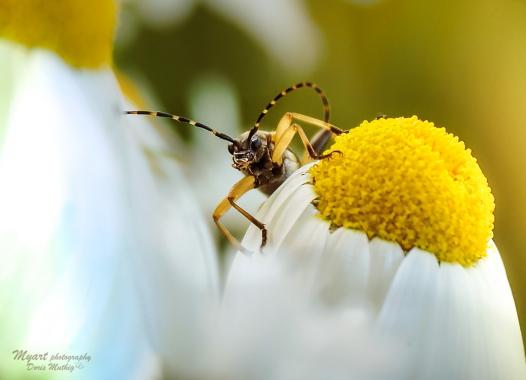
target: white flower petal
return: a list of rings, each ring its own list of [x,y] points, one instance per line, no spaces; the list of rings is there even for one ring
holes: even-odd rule
[[[397,340],[408,350],[407,355],[400,359],[405,361],[400,372],[391,374],[393,379],[402,379],[419,378],[414,376],[414,371],[418,368],[416,364],[424,360],[420,356],[425,347],[433,344],[432,340],[423,338],[429,330],[438,331],[430,322],[432,315],[438,278],[439,266],[435,256],[416,248],[410,251],[407,256],[402,262],[392,281],[376,321],[377,333]]]
[[[381,239],[375,238],[369,242],[369,254],[370,260],[368,289],[369,301],[372,307],[379,309],[383,302],[392,280],[396,272],[404,257],[403,252],[399,245],[394,243],[385,241]]]
[[[312,208],[309,207],[313,198],[311,189],[306,186],[300,186],[297,191],[288,198],[286,206],[281,209],[267,226],[269,231],[273,231],[272,242],[264,251],[267,252],[278,249],[281,244],[291,244],[283,241],[289,234],[291,228],[295,225],[296,221],[308,214],[312,214]]]
[[[270,196],[269,201],[264,203],[256,214],[256,218],[265,224],[274,223],[278,224],[273,229],[274,236],[269,236],[269,241],[267,249],[272,250],[279,248],[280,241],[288,231],[283,229],[279,224],[281,220],[288,223],[287,228],[291,228],[294,221],[299,217],[298,213],[302,213],[308,206],[314,197],[312,190],[305,186],[307,180],[304,174],[297,171],[286,181],[287,186],[281,186]],[[253,225],[250,225],[242,242],[243,246],[252,251],[258,251],[261,244],[261,233],[259,229]],[[293,208],[289,213],[284,212],[281,206],[283,204],[291,204]],[[294,197],[294,202],[289,202],[289,197]],[[279,216],[276,215],[279,211]],[[297,191],[299,194],[295,195]]]
[[[318,278],[317,279],[322,297],[331,303],[341,304],[347,306],[355,306],[366,305],[366,295],[368,283],[370,262],[369,243],[367,236],[363,233],[356,231],[347,231],[343,229],[338,229],[329,235],[323,256],[319,265]]]
[[[315,262],[303,264],[296,261],[297,267],[291,266],[292,260],[301,256],[290,256],[282,250],[279,255],[256,254],[236,257],[226,288],[220,316],[209,328],[208,338],[203,346],[207,348],[198,368],[188,369],[196,377],[215,379],[225,378],[234,379],[253,379],[300,380],[366,378],[383,378],[398,367],[397,357],[403,351],[391,341],[371,338],[371,317],[365,308],[344,309],[332,309],[313,301],[309,284],[317,266]],[[309,273],[304,272],[307,266],[314,270]]]
[[[476,324],[476,314],[470,296],[470,276],[459,264],[442,263],[440,269],[437,290],[437,296],[435,301],[430,325],[433,329],[428,339],[430,346],[426,348],[428,352],[421,370],[423,378],[439,378],[444,377],[469,378],[472,363],[471,354],[474,350],[474,336],[478,332],[474,328]],[[438,363],[447,363],[447,366]],[[430,360],[431,356],[435,359]]]
[[[185,350],[191,343],[175,339],[172,334],[190,331],[198,315],[214,301],[218,291],[217,265],[211,238],[176,163],[162,157],[165,146],[144,119],[122,116],[122,96],[112,72],[106,70],[94,71],[72,69],[50,52],[28,51],[24,72],[17,81],[5,123],[0,128],[4,133],[0,151],[0,244],[3,264],[0,270],[1,291],[0,308],[8,311],[2,322],[2,348],[9,352],[17,348],[63,352],[71,354],[88,352],[94,359],[79,375],[88,378],[131,378],[137,369],[146,367],[144,361],[152,362],[152,349],[157,358]],[[2,375],[19,363],[1,363],[0,371]],[[171,357],[163,365],[174,363]]]

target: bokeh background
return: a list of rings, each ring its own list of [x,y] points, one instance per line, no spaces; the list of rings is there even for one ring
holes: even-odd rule
[[[503,257],[517,304],[524,337],[526,328],[526,121],[526,2],[514,0],[494,1],[482,0],[427,2],[394,0],[374,1],[314,0],[124,0],[116,43],[115,60],[117,68],[139,85],[145,105],[194,118],[231,134],[237,134],[249,128],[264,105],[280,90],[297,81],[308,80],[316,82],[328,93],[332,108],[332,122],[343,128],[350,128],[381,113],[391,116],[417,116],[432,121],[457,135],[471,148],[488,178],[496,199],[495,239]],[[180,148],[170,153],[185,166],[206,213],[210,213],[239,175],[231,167],[225,143],[199,131],[180,126],[173,126]],[[283,112],[291,110],[321,117],[321,104],[313,92],[301,91],[284,99],[266,119],[266,128],[271,129]],[[239,234],[244,227],[242,219],[230,215],[226,222]],[[254,207],[263,197],[251,194],[248,207]]]

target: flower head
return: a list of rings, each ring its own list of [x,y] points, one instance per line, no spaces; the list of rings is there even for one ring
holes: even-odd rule
[[[117,14],[117,5],[115,1],[95,0],[90,2],[90,7],[86,7],[85,3],[74,0],[63,0],[52,6],[46,0],[29,1],[3,0],[0,6],[0,36],[25,46],[43,48],[54,52],[71,65],[77,67],[99,68],[104,65],[108,66],[112,60],[113,39]]]
[[[486,180],[471,154],[458,139],[429,123],[413,117],[369,121],[337,138],[330,151],[338,150],[343,154],[301,167],[264,203],[257,216],[269,229],[269,241],[263,251],[248,259],[237,256],[232,266],[225,294],[237,294],[239,279],[245,277],[243,260],[279,262],[278,268],[287,268],[283,276],[298,279],[308,295],[308,301],[329,313],[359,313],[367,316],[370,334],[360,338],[365,342],[382,341],[401,348],[397,366],[384,376],[373,371],[360,375],[361,379],[523,379],[526,375],[526,365],[519,325],[512,294],[498,250],[491,240],[493,199]],[[252,250],[258,250],[260,242],[259,230],[251,226],[241,244]],[[261,302],[256,298],[245,299],[245,307]],[[344,324],[341,331],[351,331],[354,326]],[[288,315],[299,322],[303,315]],[[259,281],[274,281],[270,276]]]
[[[412,118],[397,118],[377,119],[371,122],[366,121],[346,134],[338,136],[331,150],[339,150],[343,154],[333,159],[322,161],[310,169],[315,191],[318,196],[316,204],[321,216],[335,227],[344,227],[364,231],[370,238],[377,237],[398,243],[406,251],[417,247],[434,253],[440,261],[455,262],[470,266],[486,255],[487,242],[492,237],[494,200],[486,179],[469,150],[454,136],[426,121],[421,121],[414,115]]]

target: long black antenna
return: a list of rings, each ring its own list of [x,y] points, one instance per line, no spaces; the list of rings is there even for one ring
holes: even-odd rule
[[[324,116],[324,121],[328,123],[330,116],[330,108],[328,99],[322,89],[315,84],[311,82],[300,82],[285,89],[275,96],[266,106],[259,115],[254,125],[250,131],[249,138],[256,133],[259,127],[261,121],[272,107],[276,104],[279,99],[298,89],[303,88],[311,88],[315,90],[319,95],[323,104]]]
[[[210,132],[214,135],[221,139],[228,141],[235,144],[235,140],[231,137],[223,133],[217,131],[199,122],[183,117],[164,112],[154,111],[135,110],[133,111],[124,111],[125,114],[146,115],[157,117],[163,117],[172,119],[182,123],[204,129]]]

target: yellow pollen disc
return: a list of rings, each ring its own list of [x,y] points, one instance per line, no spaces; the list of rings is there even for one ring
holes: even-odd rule
[[[52,50],[70,64],[77,67],[97,68],[111,63],[112,44],[117,14],[117,7],[114,0],[93,0],[89,1],[77,0],[0,0],[0,37],[9,39],[29,47],[38,47]]]
[[[440,261],[460,263],[465,266],[472,265],[485,256],[488,240],[492,237],[494,200],[486,179],[471,153],[458,138],[446,132],[444,128],[436,128],[433,123],[420,120],[415,116],[409,118],[393,118],[365,121],[358,127],[336,137],[334,145],[327,152],[337,150],[343,153],[321,161],[309,170],[319,199],[316,205],[322,217],[336,227],[344,227],[364,231],[371,238],[375,236],[398,243],[406,250],[416,247],[435,254]]]

